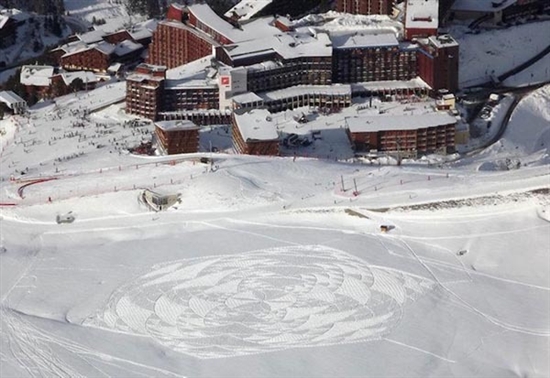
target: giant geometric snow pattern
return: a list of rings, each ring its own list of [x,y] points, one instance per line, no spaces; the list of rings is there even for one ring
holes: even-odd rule
[[[432,281],[396,270],[372,266],[347,253],[324,246],[312,245],[285,247],[239,254],[182,260],[155,266],[151,272],[118,289],[110,299],[106,310],[85,323],[88,324],[152,337],[172,349],[201,358],[219,358],[259,353],[284,349],[365,341],[377,339],[388,333],[402,318],[404,305],[432,287]]]

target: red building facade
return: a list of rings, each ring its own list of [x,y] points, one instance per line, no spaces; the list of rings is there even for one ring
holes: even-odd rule
[[[415,49],[402,49],[397,46],[389,46],[385,47],[361,47],[345,49],[334,49],[333,56],[333,65],[332,74],[334,83],[350,83],[393,80],[409,80],[417,76],[417,53]]]
[[[458,89],[459,61],[459,45],[450,35],[443,35],[441,36],[418,40],[419,44],[418,57],[418,74],[435,92],[443,88],[455,93]]]
[[[203,35],[182,23],[174,21],[162,21],[158,25],[149,48],[149,54],[148,63],[156,65],[163,65],[169,68],[173,68],[201,58],[212,54],[213,47],[217,43],[205,35]]]
[[[66,54],[60,58],[61,64],[62,67],[67,70],[88,70],[96,72],[106,72],[111,63],[111,51],[105,51],[99,48],[94,47],[72,53]]]
[[[376,126],[363,129],[361,125],[357,126],[353,125],[348,129],[348,135],[355,151],[366,152],[399,153],[401,157],[417,157],[418,155],[430,153],[451,153],[455,152],[456,121],[449,116],[441,116],[448,119],[438,124],[429,126],[420,124],[416,127],[398,128],[385,127],[383,126],[377,129]],[[390,120],[392,116],[385,117]]]
[[[167,154],[194,153],[198,151],[199,143],[199,127],[191,121],[186,120],[184,121],[163,121],[155,123],[155,130],[159,143],[160,149]]]
[[[394,0],[336,0],[336,11],[341,12],[355,14],[371,15],[372,14],[384,14],[388,15],[392,14]]]
[[[127,79],[126,104],[126,112],[144,117],[152,120],[163,119],[167,120],[171,119],[179,119],[174,114],[172,118],[166,113],[176,113],[202,109],[207,110],[219,108],[219,90],[217,86],[177,87],[170,87],[170,81],[166,79],[166,67],[147,64],[140,64],[133,75],[130,75]],[[167,115],[162,117],[161,113]]]
[[[112,44],[117,44],[120,42],[127,40],[133,40],[132,36],[130,34],[127,30],[121,30],[113,33],[107,34],[103,36],[103,40]]]
[[[164,87],[166,71],[166,67],[160,66],[154,66],[146,64],[140,64],[136,70],[135,74],[128,77],[126,81],[127,85],[126,96],[126,112],[132,114],[138,115],[152,120],[156,119],[158,114],[162,109],[162,99],[164,91]]]

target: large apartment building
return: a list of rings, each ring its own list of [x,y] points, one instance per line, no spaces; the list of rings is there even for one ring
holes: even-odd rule
[[[430,113],[413,117],[404,115],[396,116],[380,116],[354,117],[347,119],[348,135],[353,146],[356,151],[373,152],[371,151],[399,153],[402,157],[407,156],[416,157],[420,154],[431,153],[453,153],[455,148],[456,118],[446,113]]]
[[[391,80],[409,80],[417,76],[416,45],[406,42],[399,43],[394,33],[372,33],[359,32],[355,33],[332,37],[333,47],[333,58],[332,81],[336,83],[350,83]]]
[[[418,54],[418,60],[419,74],[434,91],[445,89],[454,92],[458,90],[459,51],[459,44],[449,35],[441,35],[418,40],[419,47]]]
[[[181,22],[169,20],[159,22],[151,44],[149,48],[149,54],[148,63],[156,65],[163,65],[169,68],[173,68],[212,54],[212,49],[217,43],[212,39]]]
[[[382,87],[391,88],[395,82],[403,82],[405,90],[417,79],[428,84],[434,90],[445,89],[456,90],[458,85],[458,44],[450,37],[436,37],[431,34],[437,33],[437,0],[423,0],[427,4],[408,7],[410,32],[415,36],[414,41],[403,39],[398,31],[408,26],[390,20],[382,25],[378,24],[373,28],[324,30],[322,25],[315,27],[298,27],[285,17],[272,16],[255,19],[238,26],[218,16],[205,3],[182,6],[171,5],[166,20],[159,24],[151,45],[149,61],[171,69],[166,72],[183,71],[201,61],[205,66],[182,76],[165,76],[162,81],[155,74],[151,80],[143,77],[144,73],[129,77],[128,112],[154,119],[174,119],[180,116],[174,113],[183,111],[216,109],[223,112],[234,108],[233,97],[243,94],[267,92],[302,86],[327,86],[339,83],[348,84],[386,82]],[[158,114],[151,113],[155,108]],[[426,89],[422,86],[415,89]]]
[[[298,85],[326,85],[331,83],[332,77],[332,43],[327,33],[310,34],[291,31],[284,33],[280,33],[260,39],[255,39],[235,44],[219,46],[216,50],[216,59],[230,67],[242,67],[241,71],[246,73],[247,91],[268,91]]]

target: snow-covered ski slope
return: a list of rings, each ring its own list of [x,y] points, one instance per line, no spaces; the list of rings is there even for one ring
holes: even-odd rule
[[[152,130],[150,125],[131,126],[118,104],[84,116],[85,107],[101,108],[117,99],[117,85],[77,96],[71,95],[34,108],[29,119],[19,117],[0,121],[2,150],[0,194],[0,220],[1,376],[193,377],[354,376],[478,376],[482,377],[549,376],[550,298],[550,175],[548,167],[549,86],[527,97],[520,104],[499,146],[488,149],[477,159],[437,165],[410,162],[400,167],[302,158],[237,156],[230,153],[164,157],[138,157],[123,153],[121,146],[137,143]],[[152,213],[138,202],[139,192],[145,187],[167,193],[180,193],[182,202],[166,212]],[[522,161],[519,169],[499,170],[498,161],[513,157]],[[56,224],[56,215],[72,212],[76,219],[73,224]],[[198,156],[214,157],[214,166],[200,164]],[[494,170],[478,169],[492,160]],[[390,226],[387,233],[380,232],[380,225]]]

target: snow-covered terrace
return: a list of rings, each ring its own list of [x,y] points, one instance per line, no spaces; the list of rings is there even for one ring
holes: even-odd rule
[[[263,101],[273,101],[300,96],[315,94],[338,95],[352,95],[351,85],[347,84],[338,84],[336,85],[320,85],[316,86],[312,85],[300,85],[277,90],[258,94]]]
[[[432,36],[428,38],[431,44],[432,44],[437,47],[441,48],[442,47],[447,47],[456,46],[459,44],[458,43],[451,35],[447,34],[446,35]]]
[[[244,141],[269,141],[278,139],[277,126],[272,120],[272,116],[270,112],[265,109],[254,109],[241,114],[235,113],[234,116],[238,128]]]
[[[408,30],[410,28],[427,29],[438,29],[439,0],[407,0],[406,7],[405,26]]]
[[[431,89],[430,86],[419,77],[417,77],[407,81],[375,81],[371,82],[355,83],[351,84],[352,92],[375,92],[390,91],[403,90],[426,89]]]

